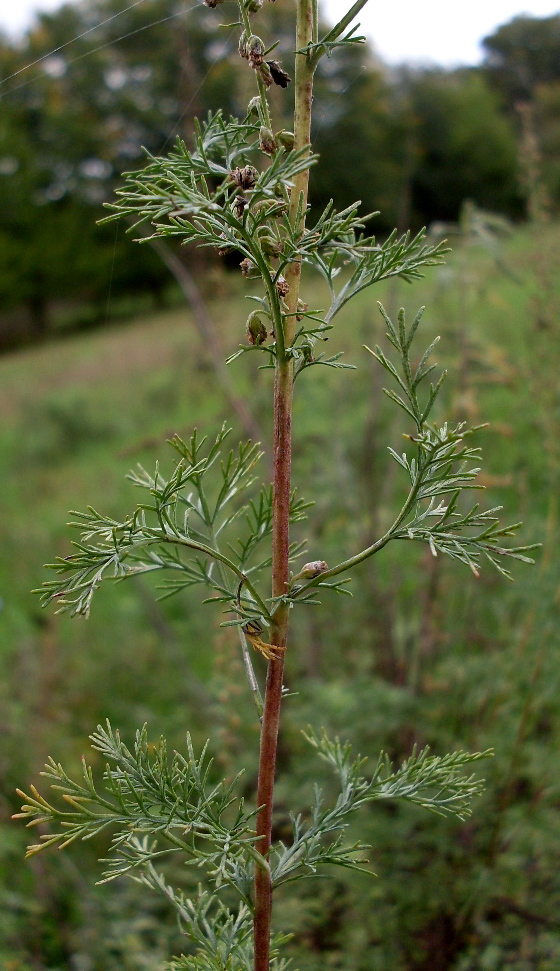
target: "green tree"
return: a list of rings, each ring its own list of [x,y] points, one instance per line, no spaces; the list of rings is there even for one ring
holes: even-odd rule
[[[74,168],[72,161],[64,162],[63,148],[56,144],[57,127],[50,122],[45,98],[38,96],[45,113],[39,120],[40,110],[18,110],[13,106],[0,105],[0,135],[3,155],[0,159],[0,248],[2,255],[2,272],[0,276],[0,305],[8,308],[25,304],[29,309],[34,336],[45,336],[48,324],[48,301],[55,299],[87,300],[98,293],[101,280],[108,278],[112,263],[114,234],[97,230],[92,223],[92,207],[84,196],[71,190]],[[84,167],[100,164],[94,158],[83,162]],[[92,191],[97,187],[93,178]]]
[[[30,30],[21,48],[6,47],[2,56],[2,96],[0,112],[4,162],[0,162],[0,247],[5,257],[5,269],[0,286],[0,300],[5,308],[27,302],[37,334],[46,332],[48,301],[72,296],[74,300],[106,300],[110,280],[113,294],[149,289],[158,293],[168,280],[168,272],[150,248],[139,248],[114,230],[94,226],[122,170],[143,157],[143,149],[158,151],[171,139],[192,129],[193,112],[222,102],[229,111],[235,107],[234,71],[228,58],[233,45],[214,37],[215,15],[205,7],[181,11],[169,0],[153,0],[129,10],[126,3],[101,0],[77,7],[72,3],[51,14],[41,14],[38,25]]]
[[[534,121],[539,141],[541,171],[550,199],[557,211],[560,206],[560,81],[555,83],[539,85],[535,90],[534,99]]]
[[[560,14],[545,18],[539,18],[521,15],[498,28],[495,32],[484,39],[485,59],[484,70],[494,89],[499,91],[509,109],[514,109],[516,102],[532,100],[537,86],[560,81]]]
[[[314,211],[320,212],[332,198],[338,206],[353,193],[358,185],[364,213],[381,210],[374,227],[383,230],[391,229],[398,220],[402,185],[404,131],[402,113],[399,109],[398,96],[383,67],[375,61],[367,48],[357,50],[352,48],[340,52],[338,57],[322,60],[317,72],[313,134],[314,143],[323,161],[313,182],[311,201]]]
[[[520,215],[522,202],[518,181],[517,146],[512,124],[500,114],[498,99],[477,71],[461,70],[456,72],[432,71],[409,75],[404,79],[408,90],[408,110],[414,118],[414,157],[412,183],[412,206],[417,219],[456,220],[462,204],[466,198],[472,198],[480,207],[513,215]]]
[[[499,93],[505,112],[513,119],[518,133],[521,181],[527,198],[527,210],[530,218],[543,219],[549,210],[560,203],[557,170],[557,131],[556,95],[560,79],[560,14],[546,18],[518,16],[483,41],[486,54],[483,70],[494,90]]]

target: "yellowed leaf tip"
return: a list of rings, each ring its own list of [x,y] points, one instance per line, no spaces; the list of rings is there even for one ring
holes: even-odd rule
[[[44,849],[44,845],[36,844],[28,847],[25,855],[25,859],[28,859],[33,856],[37,854]]]

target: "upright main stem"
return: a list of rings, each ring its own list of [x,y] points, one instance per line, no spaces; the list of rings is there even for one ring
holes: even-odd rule
[[[289,579],[289,514],[291,487],[291,439],[293,384],[293,361],[285,355],[277,360],[274,393],[273,472],[272,589],[272,597],[279,597],[287,592]],[[268,860],[270,849],[278,733],[281,706],[284,662],[283,657],[269,662],[261,735],[257,802],[261,808],[257,817],[258,851]],[[255,914],[254,921],[255,971],[269,971],[272,904],[272,886],[269,872],[257,867],[255,878]],[[310,145],[313,70],[305,55],[296,55],[294,143],[295,151]],[[282,321],[276,321],[274,325],[283,327],[285,348],[289,348],[294,338],[302,264],[298,261],[289,265],[285,276],[290,289],[286,299],[288,310]],[[296,50],[303,50],[313,39],[313,0],[297,0]],[[291,193],[290,218],[294,226],[299,206],[305,211],[308,194],[308,170],[298,175]],[[275,612],[271,643],[280,648],[286,648],[289,622],[288,606],[281,604]]]

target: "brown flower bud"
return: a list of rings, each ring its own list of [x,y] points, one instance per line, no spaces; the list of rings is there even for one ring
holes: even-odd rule
[[[261,150],[268,155],[272,155],[277,149],[277,144],[271,131],[267,128],[263,126],[260,130],[259,137],[259,145]]]
[[[298,312],[296,315],[296,319],[299,323],[303,318],[305,313],[308,309],[308,304],[304,302],[299,298],[298,299],[297,308]]]
[[[230,178],[239,188],[245,191],[253,188],[258,178],[258,172],[252,165],[247,165],[242,168],[236,167],[231,173]]]
[[[246,53],[245,55],[249,61],[251,67],[254,69],[258,68],[263,62],[264,51],[265,49],[263,41],[257,35],[251,35],[247,40],[245,49]]]
[[[267,340],[268,334],[267,328],[263,323],[257,312],[252,312],[247,320],[246,327],[246,333],[248,342],[255,346],[259,346]]]
[[[289,285],[284,277],[285,276],[280,275],[276,281],[276,287],[278,294],[282,297],[287,296],[290,290]]]
[[[255,264],[249,258],[245,258],[240,264],[241,271],[243,276],[249,279],[254,279],[260,277],[260,272]]]
[[[249,204],[249,199],[239,194],[234,200],[232,204],[232,209],[235,213],[238,219],[241,219],[246,208]]]
[[[312,561],[304,565],[297,578],[307,579],[311,579],[316,577],[328,570],[328,564],[324,561]]]
[[[264,60],[258,67],[258,73],[261,79],[266,87],[270,87],[273,82],[273,77],[271,72],[267,64]]]
[[[286,89],[291,80],[291,77],[283,69],[278,61],[274,60],[270,60],[265,62],[268,67],[273,80],[275,84]]]

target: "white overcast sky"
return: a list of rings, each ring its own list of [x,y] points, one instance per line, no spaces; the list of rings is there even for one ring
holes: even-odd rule
[[[460,3],[449,0],[419,0],[388,4],[377,0],[370,0],[358,18],[363,30],[373,42],[380,56],[390,64],[405,61],[430,62],[448,66],[477,63],[481,59],[480,41],[498,26],[523,13],[541,17],[560,13],[560,0],[482,0],[470,0]],[[0,28],[12,34],[22,30],[31,22],[34,11],[55,9],[61,5],[60,0],[0,0]],[[324,11],[331,20],[344,14],[353,0],[322,0]],[[187,7],[193,0],[185,0]]]

